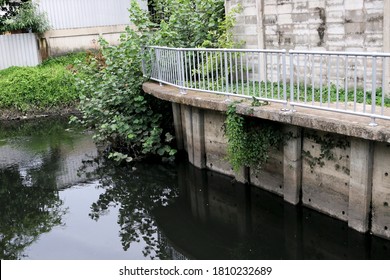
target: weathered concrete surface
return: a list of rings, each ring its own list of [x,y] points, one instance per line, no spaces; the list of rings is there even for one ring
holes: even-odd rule
[[[177,148],[180,150],[184,149],[184,144],[182,124],[181,105],[176,103],[172,103],[172,109],[174,121],[174,125],[175,133]]]
[[[301,172],[302,168],[302,132],[300,127],[294,126],[285,126],[285,133],[289,134],[291,138],[287,140],[283,148],[284,159],[283,160],[283,173],[284,199],[294,205],[298,204],[300,201],[301,188],[302,180]]]
[[[251,184],[262,188],[266,190],[270,191],[283,197],[284,193],[283,180],[283,147],[279,150],[272,150],[269,154],[269,158],[265,164],[263,165],[261,169],[250,169],[250,182]]]
[[[372,232],[377,235],[388,238],[390,238],[390,145],[385,143],[375,143],[374,148],[373,180],[372,197]]]
[[[192,110],[192,131],[193,153],[193,163],[196,167],[201,168],[206,168],[205,144],[204,117],[204,110],[194,107]]]
[[[205,144],[206,164],[208,169],[231,176],[234,176],[234,172],[231,166],[227,160],[227,140],[224,134],[224,126],[225,115],[221,113],[223,112],[207,110],[204,116],[205,138]]]
[[[363,139],[351,138],[350,169],[349,205],[348,216],[348,225],[360,232],[366,232],[369,228],[369,223],[370,207],[372,192],[372,171],[373,155],[372,142]]]
[[[329,138],[325,138],[325,134],[333,138],[341,137],[335,134],[330,135],[325,133],[312,130],[305,130],[302,149],[303,153],[302,172],[302,203],[321,212],[325,213],[347,222],[348,216],[349,186],[349,160],[350,148],[333,147],[329,149],[329,153],[332,154],[332,159],[321,158],[321,154],[324,154],[323,146]]]
[[[266,106],[256,107],[251,106],[250,101],[237,98],[188,90],[186,94],[180,94],[177,88],[170,86],[160,86],[156,83],[152,82],[145,82],[143,86],[144,91],[160,99],[201,108],[224,112],[226,111],[228,105],[234,100],[243,100],[243,102],[237,105],[237,112],[244,115],[249,115],[260,118],[297,126],[307,128],[370,140],[390,143],[390,122],[381,120],[377,120],[378,126],[372,127],[368,125],[370,121],[368,117],[361,117],[322,111],[299,108],[294,113],[281,111],[281,105],[277,104],[271,104]]]

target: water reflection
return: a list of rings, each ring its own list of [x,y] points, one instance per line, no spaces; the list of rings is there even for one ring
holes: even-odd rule
[[[291,206],[278,197],[262,190],[240,184],[222,175],[211,172],[201,171],[186,164],[179,173],[180,198],[167,207],[155,209],[154,213],[161,231],[174,254],[190,258],[203,259],[390,259],[390,241],[368,235],[360,234],[348,228],[346,223],[339,221],[307,208]]]
[[[64,187],[82,179],[75,173],[81,164],[80,157],[81,151],[74,151],[73,147],[78,146],[80,138],[66,132],[64,125],[67,124],[65,120],[55,119],[57,120],[43,120],[39,121],[4,123],[0,123],[0,259],[18,259],[25,257],[24,253],[25,249],[36,241],[41,234],[48,232],[56,226],[62,225],[62,218],[66,212],[66,208],[61,207],[63,203],[59,198],[58,188]],[[69,161],[79,161],[78,165],[72,165],[73,174],[67,167]],[[61,174],[66,174],[67,181],[62,179]],[[72,153],[76,155],[76,159],[71,157]]]
[[[64,210],[60,208],[62,203],[58,198],[58,193],[46,183],[42,184],[42,181],[37,178],[32,174],[32,179],[38,179],[29,181],[27,188],[25,180],[17,169],[10,169],[4,170],[0,169],[0,259],[17,259],[21,258],[25,248],[33,243],[42,233],[50,231],[53,227],[60,224]],[[46,162],[43,164],[47,167]]]
[[[30,258],[35,259],[390,259],[390,241],[368,235],[363,235],[347,228],[347,224],[303,207],[295,207],[285,203],[281,198],[256,188],[240,184],[223,175],[207,171],[201,171],[183,161],[176,165],[165,165],[150,163],[139,163],[133,166],[118,166],[99,158],[90,136],[68,127],[66,120],[44,120],[40,122],[20,123],[14,126],[2,126],[0,134],[0,259]]]
[[[98,220],[112,205],[119,207],[118,221],[123,249],[128,251],[132,245],[141,240],[144,244],[143,253],[146,258],[175,259],[390,259],[390,241],[368,235],[363,235],[347,228],[347,224],[306,208],[292,206],[284,202],[281,198],[262,190],[238,183],[223,175],[199,170],[186,163],[175,166],[164,166],[153,164],[140,164],[131,172],[125,167],[110,168],[102,166],[99,171],[105,191],[91,208],[91,218]]]
[[[98,164],[92,175],[100,178],[100,186],[104,188],[104,193],[101,194],[96,202],[92,204],[90,216],[93,220],[99,221],[100,217],[105,215],[110,207],[118,207],[118,223],[120,228],[119,233],[123,250],[126,251],[130,249],[137,243],[141,241],[144,245],[142,249],[143,256],[152,259],[167,259],[165,250],[158,237],[159,230],[153,213],[154,209],[161,207],[166,207],[175,201],[178,196],[178,190],[175,183],[177,175],[175,168],[172,166],[166,166],[155,164],[139,164],[131,170],[126,166],[115,166],[111,163],[107,164],[101,158],[94,162]]]

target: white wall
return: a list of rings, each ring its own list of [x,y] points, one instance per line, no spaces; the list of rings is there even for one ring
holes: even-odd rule
[[[36,0],[39,4],[41,10],[47,13],[51,27],[55,30],[63,29],[80,28],[94,27],[116,25],[123,25],[130,24],[129,15],[130,0],[49,0]],[[137,0],[143,9],[147,9],[147,0]]]
[[[35,34],[29,33],[24,34],[0,35],[0,70],[7,68],[11,66],[35,66],[40,62],[40,58],[37,41]]]

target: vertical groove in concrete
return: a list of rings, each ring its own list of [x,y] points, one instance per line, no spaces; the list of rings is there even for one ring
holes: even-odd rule
[[[236,181],[237,181],[241,183],[245,184],[250,182],[250,168],[245,166],[241,168],[240,169],[238,173],[235,173],[235,177]]]
[[[191,164],[194,164],[194,157],[193,142],[193,138],[192,131],[193,133],[192,124],[192,108],[191,106],[183,105],[181,110],[184,110],[184,120],[186,132],[186,148],[188,155],[188,159]]]
[[[194,166],[201,168],[206,168],[205,146],[204,117],[204,110],[194,107],[192,109],[192,128],[193,162]]]
[[[284,196],[284,200],[295,205],[300,202],[300,198],[302,179],[302,137],[301,128],[295,126],[287,125],[284,129],[285,132],[291,134],[291,138],[285,143],[283,151],[283,172]]]
[[[181,105],[177,103],[171,103],[172,105],[173,116],[174,122],[175,135],[176,139],[177,147],[178,150],[182,150],[184,148],[183,131],[182,126],[181,109]]]
[[[370,204],[372,196],[372,176],[373,152],[372,143],[367,140],[355,138],[351,138],[350,170],[349,197],[348,220],[348,226],[360,232],[365,232],[369,230],[369,226]]]
[[[185,119],[185,106],[187,105],[183,105],[179,103],[177,104],[180,104],[180,111],[181,119],[181,123],[183,138],[183,148],[186,152],[187,150],[187,129]],[[174,103],[173,101],[172,103]]]

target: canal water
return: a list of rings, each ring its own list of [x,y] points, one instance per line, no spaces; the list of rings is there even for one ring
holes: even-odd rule
[[[137,163],[131,166],[118,166],[99,157],[90,133],[72,127],[63,119],[42,119],[22,122],[0,123],[0,259],[89,259],[307,259],[390,259],[390,241],[367,234],[363,235],[349,229],[345,223],[303,207],[294,207],[286,203],[279,197],[254,187],[240,184],[223,175],[208,171],[200,171],[186,162],[171,164]]]

